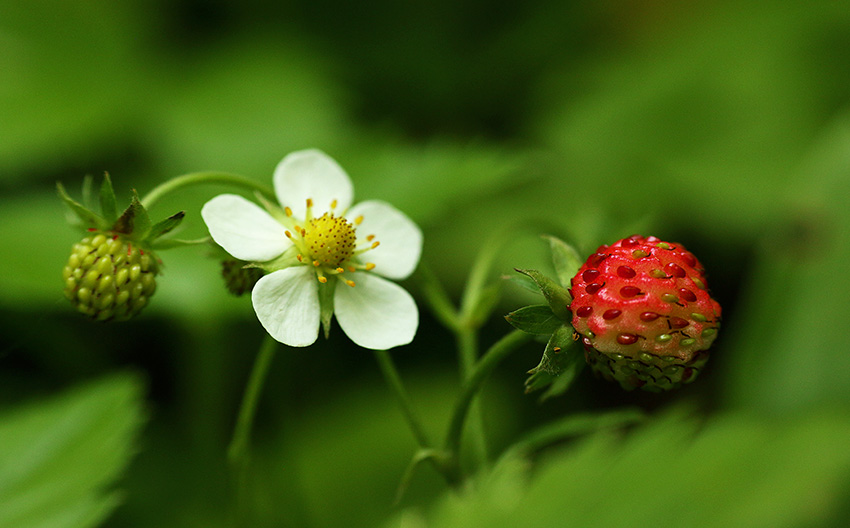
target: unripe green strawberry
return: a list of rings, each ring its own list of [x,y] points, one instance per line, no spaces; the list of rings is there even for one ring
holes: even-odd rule
[[[93,230],[90,234],[73,246],[70,258],[62,271],[65,284],[64,293],[78,311],[100,321],[117,320],[128,320],[139,313],[156,290],[155,277],[158,271],[158,263],[154,255],[118,234]]]
[[[587,260],[571,281],[573,326],[584,346],[587,362],[596,373],[628,390],[639,388],[652,391],[668,390],[693,381],[708,359],[708,349],[716,337],[720,323],[721,307],[709,294],[703,268],[696,257],[679,244],[665,242],[657,238],[636,235],[599,248]]]

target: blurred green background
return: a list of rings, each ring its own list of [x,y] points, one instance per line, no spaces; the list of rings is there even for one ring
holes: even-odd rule
[[[707,265],[711,289],[724,308],[724,326],[707,369],[697,382],[669,395],[629,394],[584,374],[566,395],[542,403],[522,391],[526,370],[536,365],[543,347],[527,346],[501,367],[486,387],[482,410],[494,453],[534,428],[572,414],[635,406],[650,413],[648,422],[628,433],[603,431],[537,454],[533,468],[513,459],[478,479],[472,492],[451,496],[431,468],[421,467],[401,505],[392,505],[395,488],[416,446],[369,355],[338,332],[307,350],[280,349],[259,408],[252,479],[255,526],[846,526],[850,511],[850,349],[845,331],[850,297],[850,10],[843,2],[628,1],[570,2],[540,0],[501,6],[482,1],[370,2],[131,0],[120,2],[0,2],[0,431],[0,526],[225,527],[228,491],[224,454],[245,380],[263,333],[246,298],[230,298],[221,286],[216,262],[194,247],[163,252],[165,270],[150,308],[128,324],[93,324],[75,313],[62,295],[61,270],[78,235],[68,224],[54,185],[60,180],[76,196],[84,175],[109,172],[121,199],[183,173],[204,170],[232,171],[269,183],[276,162],[293,149],[319,147],[340,162],[354,180],[357,200],[379,198],[398,206],[424,228],[424,259],[456,299],[478,250],[489,235],[508,237],[492,280],[516,267],[551,270],[541,232],[562,236],[588,254],[598,245],[638,231],[683,243]],[[442,433],[458,385],[454,341],[420,303],[422,318],[418,338],[393,354],[434,436]],[[199,207],[223,188],[210,185],[167,197],[151,211],[156,219],[186,209],[180,238],[204,236]],[[502,301],[480,338],[485,346],[510,330],[500,315],[529,301],[520,290],[506,285]],[[404,284],[421,300],[415,281]]]

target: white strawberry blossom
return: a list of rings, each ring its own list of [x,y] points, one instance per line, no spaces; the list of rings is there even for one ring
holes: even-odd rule
[[[383,201],[370,200],[352,206],[353,187],[347,173],[331,158],[317,149],[290,153],[276,166],[273,181],[278,204],[264,203],[264,208],[238,195],[222,194],[207,202],[202,209],[202,216],[214,241],[237,259],[256,263],[269,272],[258,281],[252,290],[252,303],[259,321],[274,339],[290,346],[303,347],[316,342],[323,314],[329,314],[331,308],[341,328],[356,344],[369,349],[383,350],[410,343],[418,327],[418,309],[410,293],[388,279],[401,280],[407,278],[417,266],[422,249],[422,234],[417,225],[401,212]]]

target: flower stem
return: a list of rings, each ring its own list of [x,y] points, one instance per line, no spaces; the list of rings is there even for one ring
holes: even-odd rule
[[[215,183],[231,185],[259,192],[268,198],[275,199],[274,191],[269,187],[244,176],[229,173],[212,171],[190,173],[172,178],[154,188],[141,199],[142,204],[149,209],[164,196],[181,188],[199,184],[208,184]]]
[[[456,457],[459,450],[465,422],[475,395],[480,391],[481,386],[500,362],[518,347],[531,339],[531,335],[518,330],[514,330],[492,345],[477,363],[462,387],[460,395],[456,401],[445,442],[445,449]]]
[[[244,505],[248,464],[250,460],[250,440],[259,397],[270,367],[278,343],[268,335],[266,335],[256,358],[245,389],[232,439],[228,448],[227,457],[236,488],[237,498],[237,503],[241,509]]]
[[[375,350],[374,353],[382,373],[387,384],[392,391],[418,444],[421,449],[430,449],[432,445],[418,415],[415,411],[411,401],[393,361],[389,353],[384,350]]]

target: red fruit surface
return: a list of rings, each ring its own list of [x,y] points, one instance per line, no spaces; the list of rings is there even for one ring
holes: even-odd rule
[[[704,268],[695,256],[678,243],[665,242],[657,238],[636,235],[600,247],[588,259],[571,281],[573,324],[585,347],[586,356],[594,371],[606,378],[615,380],[628,389],[639,387],[650,390],[664,390],[692,380],[708,358],[707,350],[716,338],[721,316],[721,307],[709,294]]]

